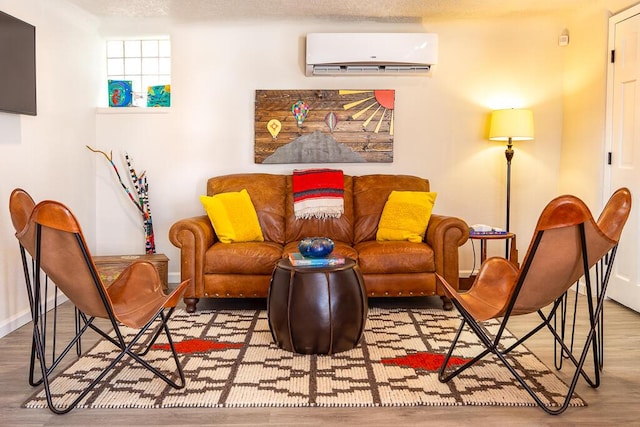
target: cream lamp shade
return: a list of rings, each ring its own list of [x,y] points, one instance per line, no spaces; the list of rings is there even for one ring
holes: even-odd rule
[[[502,141],[521,141],[534,139],[534,133],[533,114],[531,110],[525,109],[502,109],[491,112],[489,135],[489,140]]]

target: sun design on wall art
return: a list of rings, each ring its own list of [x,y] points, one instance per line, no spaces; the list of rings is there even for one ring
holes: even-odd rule
[[[394,135],[394,106],[395,90],[339,90],[339,95],[346,95],[363,94],[364,98],[347,104],[343,105],[344,110],[349,110],[356,107],[362,107],[350,117],[355,120],[368,113],[367,119],[363,122],[362,126],[366,129],[369,124],[379,115],[374,131],[378,134],[386,117],[389,122],[389,134]]]

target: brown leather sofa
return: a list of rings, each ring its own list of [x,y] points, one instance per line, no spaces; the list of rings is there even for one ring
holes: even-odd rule
[[[183,298],[189,312],[194,312],[200,298],[218,298],[267,297],[270,280],[276,261],[291,252],[297,251],[297,243],[304,237],[325,236],[335,241],[334,253],[356,259],[363,275],[369,297],[404,296],[427,296],[440,295],[445,309],[451,309],[451,303],[436,283],[436,272],[457,288],[459,281],[458,248],[468,240],[468,226],[462,219],[432,213],[423,242],[392,241],[376,242],[377,226],[386,201],[392,190],[409,191],[430,191],[429,181],[419,177],[403,175],[384,175],[344,176],[344,215],[334,219],[295,219],[293,204],[292,176],[254,173],[221,176],[210,178],[207,183],[207,195],[246,189],[255,207],[265,242],[223,243],[218,241],[208,216],[204,215],[179,220],[169,229],[170,242],[181,250],[181,280],[191,279]]]

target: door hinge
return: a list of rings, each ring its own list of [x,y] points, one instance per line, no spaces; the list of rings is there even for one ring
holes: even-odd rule
[[[612,165],[612,152],[608,152],[607,155],[607,163],[608,165]]]
[[[611,63],[615,63],[615,50],[611,50],[610,61]]]

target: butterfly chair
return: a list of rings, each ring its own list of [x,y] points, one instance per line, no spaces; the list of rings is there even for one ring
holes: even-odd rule
[[[561,196],[551,201],[542,212],[533,235],[532,241],[520,269],[501,257],[489,258],[482,264],[476,280],[468,291],[459,293],[441,277],[438,277],[446,294],[452,301],[462,316],[462,322],[440,369],[439,380],[446,383],[490,354],[494,354],[509,370],[540,407],[550,414],[560,414],[568,407],[579,377],[582,376],[591,387],[599,387],[598,351],[595,337],[601,316],[606,289],[621,232],[628,217],[631,206],[631,195],[627,189],[619,189],[611,198],[601,216],[599,223],[595,222],[589,210],[581,200],[572,196]],[[530,337],[545,327],[550,331],[557,343],[576,369],[562,405],[556,406],[546,403],[525,380],[526,374],[512,364],[506,355]],[[589,328],[580,354],[574,354],[556,330],[552,322],[564,294],[580,277],[584,276],[589,318]],[[454,369],[447,367],[464,327],[468,325],[486,347],[481,353],[466,363]],[[502,341],[510,317],[538,312],[542,322],[513,344],[506,348]],[[589,269],[606,255],[608,263],[601,291],[594,305]],[[593,354],[595,378],[591,378],[583,368],[590,350]],[[498,320],[499,326],[495,334],[490,334],[482,324],[493,319]]]
[[[172,341],[167,323],[188,283],[183,282],[167,296],[163,293],[161,280],[153,264],[143,261],[135,262],[125,269],[107,289],[102,282],[85,241],[81,228],[72,212],[63,204],[53,201],[44,201],[34,207],[27,224],[17,235],[21,244],[31,255],[35,263],[33,273],[33,322],[33,339],[42,374],[42,381],[50,411],[59,414],[69,412],[102,380],[112,368],[127,355],[172,387],[178,389],[184,387],[185,381],[183,371]],[[89,328],[111,342],[120,350],[107,367],[93,378],[89,378],[84,389],[71,403],[55,404],[50,386],[53,370]],[[51,366],[45,364],[45,347],[46,337],[40,325],[45,315],[36,296],[40,294],[41,282],[41,271],[54,282],[61,291],[77,308],[81,323],[78,331]],[[171,350],[179,381],[175,381],[142,358],[164,331]],[[105,331],[95,322],[96,318],[107,319],[111,332]],[[131,337],[121,329],[122,325],[135,330]],[[147,342],[141,342],[144,336]]]

